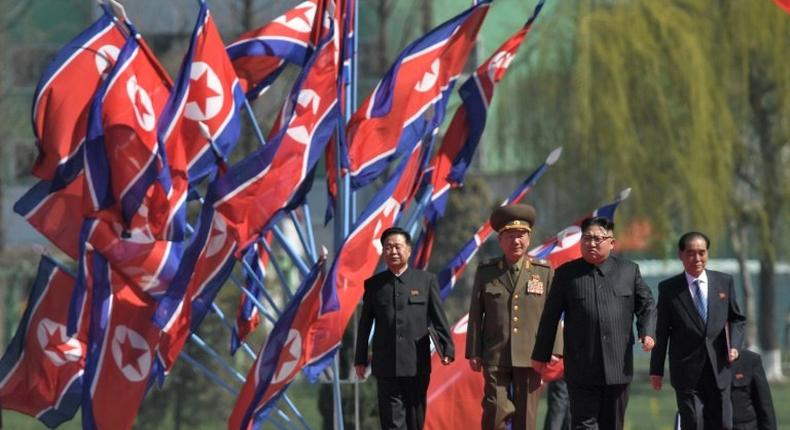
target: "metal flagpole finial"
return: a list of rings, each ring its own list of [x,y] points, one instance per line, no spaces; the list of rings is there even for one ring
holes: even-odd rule
[[[628,198],[630,194],[632,189],[629,187],[620,192],[618,198],[620,201],[624,200]]]
[[[113,11],[114,14],[121,17],[125,22],[129,22],[127,14],[126,14],[124,6],[119,2],[115,0],[99,0],[99,3],[108,5]]]
[[[560,157],[562,153],[562,146],[555,148],[548,156],[545,162],[549,165],[554,165]]]
[[[321,251],[319,257],[319,259],[324,260],[326,260],[328,256],[328,249],[324,246],[322,244],[321,249]]]

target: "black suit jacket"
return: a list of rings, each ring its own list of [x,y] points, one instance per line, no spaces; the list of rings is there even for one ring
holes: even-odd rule
[[[564,352],[566,381],[573,385],[605,385],[629,383],[633,377],[633,346],[635,339],[633,328],[635,316],[638,336],[654,336],[655,320],[655,305],[649,288],[643,281],[637,264],[624,258],[611,256],[597,267],[579,258],[565,264],[556,269],[552,288],[548,295],[541,319],[532,358],[544,362],[549,361],[559,320],[564,311]]]
[[[774,408],[769,387],[759,354],[748,350],[742,350],[739,359],[732,363],[731,369],[732,375],[732,382],[731,395],[733,406],[733,423],[736,429],[775,430],[777,426]]]
[[[663,376],[665,357],[669,349],[669,367],[672,386],[676,388],[689,388],[695,386],[705,366],[706,362],[710,362],[714,371],[718,387],[722,389],[732,382],[728,358],[728,346],[740,350],[743,342],[745,318],[738,309],[733,278],[725,273],[707,270],[708,286],[708,319],[706,325],[696,310],[684,272],[659,283],[658,314],[656,344],[651,355],[650,375]],[[724,328],[729,325],[729,334]]]
[[[454,346],[445,314],[441,306],[441,301],[435,276],[427,272],[408,268],[399,278],[387,269],[366,280],[362,309],[356,342],[355,365],[368,365],[368,339],[375,320],[375,327],[372,342],[372,373],[378,377],[396,377],[426,375],[430,372],[430,353],[429,326],[432,326],[439,340],[442,356],[454,357]]]

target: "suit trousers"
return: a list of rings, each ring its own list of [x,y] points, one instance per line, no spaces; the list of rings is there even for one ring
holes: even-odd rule
[[[718,388],[712,366],[708,360],[696,385],[688,388],[676,388],[676,399],[681,421],[681,428],[685,430],[732,429],[732,406],[730,397],[731,391],[729,383],[723,390]]]
[[[377,388],[380,423],[383,430],[421,430],[424,426],[426,407],[426,397],[429,380],[429,373],[412,377],[377,377]]]
[[[525,367],[484,367],[484,397],[482,402],[483,412],[481,426],[483,430],[502,430],[506,428],[508,420],[512,419],[511,430],[536,430],[537,410],[540,393],[541,376],[531,368]]]
[[[572,423],[572,429],[579,429],[622,430],[624,425],[624,418],[629,396],[629,384],[598,385],[590,386],[579,386],[568,383]]]

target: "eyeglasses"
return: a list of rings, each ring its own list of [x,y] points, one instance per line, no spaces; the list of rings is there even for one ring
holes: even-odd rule
[[[598,244],[602,243],[607,240],[613,238],[613,236],[600,236],[590,235],[584,234],[586,235],[582,235],[582,240],[588,243],[594,244]]]

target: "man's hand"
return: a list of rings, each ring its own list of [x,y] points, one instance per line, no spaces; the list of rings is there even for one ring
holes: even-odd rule
[[[650,375],[650,381],[651,385],[655,391],[660,391],[662,387],[662,376],[656,375]]]
[[[475,372],[479,372],[480,371],[482,367],[480,359],[476,357],[475,357],[468,359],[471,370]]]
[[[446,356],[441,359],[441,363],[444,365],[448,365],[454,361],[455,360],[449,357]]]
[[[542,376],[545,371],[547,364],[546,362],[531,360],[532,367],[534,371],[535,371]]]
[[[362,365],[355,365],[355,369],[357,377],[360,381],[365,379],[366,367],[368,366]]]
[[[654,347],[655,343],[654,339],[650,336],[645,336],[639,339],[642,344],[642,347],[643,351],[648,352]]]
[[[731,349],[730,349],[728,358],[730,363],[734,362],[735,361],[739,358],[739,352],[737,349],[733,348]]]

